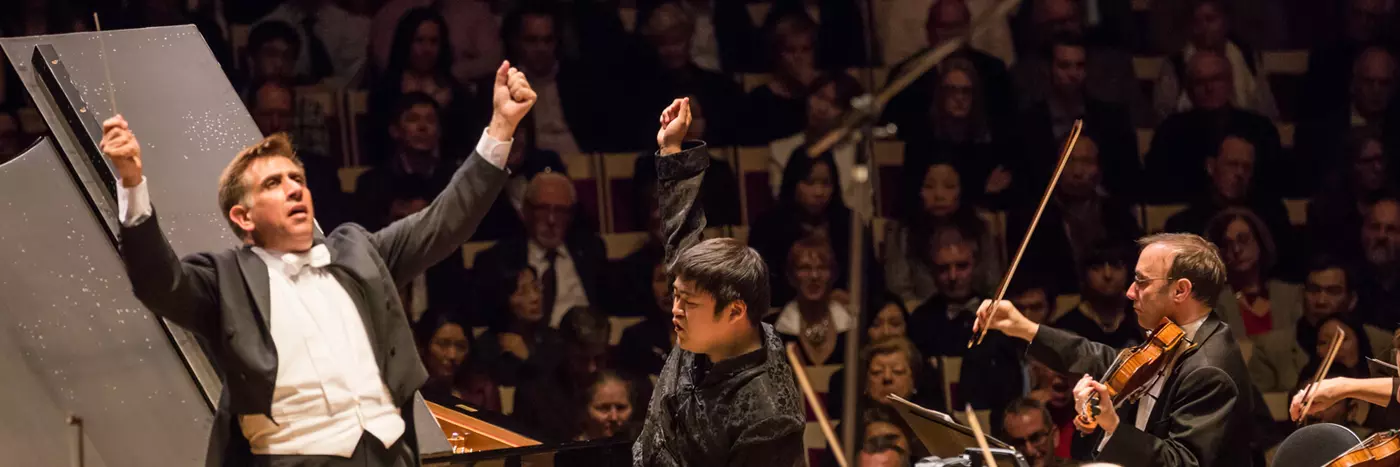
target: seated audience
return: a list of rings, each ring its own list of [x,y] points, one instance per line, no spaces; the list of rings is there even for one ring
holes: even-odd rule
[[[973,243],[954,230],[946,229],[934,234],[930,248],[935,282],[938,292],[925,301],[913,312],[909,325],[909,333],[922,354],[932,357],[941,356],[962,356],[967,350],[967,343],[973,335],[972,327],[982,296],[973,281],[973,266],[976,262],[976,248]]]
[[[638,403],[642,398],[632,380],[625,378],[610,370],[605,369],[593,373],[591,380],[584,385],[582,410],[583,414],[579,417],[581,428],[575,440],[583,441],[618,437],[624,439],[631,439],[635,437],[640,428],[639,422],[646,411],[644,406],[638,408]]]
[[[1300,115],[1295,148],[1300,156],[1301,168],[1316,176],[1327,174],[1341,168],[1346,140],[1349,129],[1364,126],[1376,127],[1384,136],[1383,144],[1399,142],[1400,130],[1396,119],[1392,118],[1397,64],[1394,54],[1382,46],[1371,46],[1361,51],[1348,66],[1352,71],[1348,80],[1336,84],[1339,90],[1346,90],[1332,101],[1322,102],[1325,107]],[[1332,94],[1327,90],[1307,88],[1306,95],[1314,92]],[[1303,180],[1314,183],[1321,180]]]
[[[817,68],[815,47],[818,26],[803,12],[783,16],[777,20],[766,42],[769,59],[772,64],[772,80],[748,93],[752,114],[750,118],[756,128],[751,129],[751,142],[758,143],[771,141],[801,132],[808,123],[807,99],[808,90],[814,88],[814,83],[821,73]]]
[[[1072,129],[1076,120],[1083,119],[1083,133],[1076,148],[1092,138],[1102,167],[1104,186],[1111,194],[1133,200],[1139,192],[1140,167],[1135,132],[1126,106],[1101,101],[1090,94],[1085,68],[1087,50],[1083,41],[1073,36],[1058,36],[1050,47],[1051,79],[1050,92],[1042,99],[1032,103],[1021,112],[1021,151],[1023,160],[1017,164],[1018,183],[1023,191],[1039,193],[1054,174],[1062,145]]]
[[[1349,134],[1343,165],[1328,176],[1308,204],[1307,217],[1307,242],[1310,249],[1322,250],[1344,257],[1360,257],[1360,252],[1355,241],[1359,237],[1365,211],[1381,197],[1397,192],[1397,187],[1391,175],[1391,165],[1381,133],[1374,127],[1367,126],[1352,129]]]
[[[451,74],[459,83],[469,83],[482,76],[493,74],[502,59],[502,46],[498,23],[491,12],[491,2],[484,0],[472,0],[445,2],[437,2],[429,0],[392,0],[382,5],[372,17],[369,46],[373,69],[385,70],[390,60],[393,36],[398,25],[406,14],[413,9],[426,7],[436,9],[449,26],[446,40],[454,54]],[[532,81],[537,76],[531,75]]]
[[[1346,103],[1355,71],[1353,67],[1359,55],[1367,48],[1388,41],[1388,27],[1394,19],[1395,7],[1393,2],[1381,0],[1347,0],[1320,4],[1322,12],[1336,16],[1319,21],[1316,14],[1308,16],[1302,23],[1290,25],[1291,29],[1305,29],[1310,26],[1331,28],[1333,33],[1320,37],[1316,43],[1303,42],[1305,47],[1310,47],[1307,66],[1302,89],[1299,116],[1320,115]],[[1301,2],[1310,6],[1314,2]]]
[[[1131,347],[1143,341],[1143,330],[1139,328],[1132,310],[1133,304],[1127,298],[1125,292],[1129,284],[1129,268],[1132,260],[1119,245],[1095,247],[1084,259],[1082,286],[1080,290],[1081,302],[1072,310],[1054,321],[1053,327],[1075,333],[1087,339],[1119,349]]]
[[[1167,232],[1185,232],[1204,235],[1209,221],[1221,212],[1230,208],[1250,210],[1260,218],[1285,252],[1293,248],[1293,228],[1289,220],[1287,209],[1279,199],[1260,190],[1261,168],[1258,164],[1259,156],[1255,146],[1246,138],[1236,135],[1228,135],[1221,139],[1215,150],[1206,156],[1204,165],[1209,184],[1200,192],[1186,209],[1168,218],[1164,226]]]
[[[965,61],[975,70],[974,75],[980,78],[982,97],[986,99],[985,109],[991,128],[1008,128],[1016,110],[1016,101],[1006,63],[996,57],[965,43],[936,68],[920,76],[886,104],[882,118],[898,125],[900,139],[908,141],[918,136],[916,129],[930,128],[932,114],[940,104],[940,77],[954,60]],[[965,35],[971,26],[972,15],[965,0],[941,0],[930,3],[923,31],[928,41],[925,51],[947,40]],[[911,67],[918,53],[893,67],[889,75],[892,80]]]
[[[704,174],[701,185],[701,201],[704,206],[708,226],[741,225],[741,215],[738,179],[729,161],[721,158],[712,158],[709,167]],[[634,162],[633,186],[636,203],[655,203],[658,198],[655,187],[656,183],[656,150],[652,148],[638,154]],[[696,140],[709,141],[706,113],[702,102],[696,97],[690,95],[691,124],[688,128],[686,140]],[[640,211],[642,204],[634,204],[634,211],[637,215],[633,219],[646,220],[645,211]]]
[[[907,325],[909,315],[906,306],[897,296],[887,294],[879,301],[874,314],[865,313],[866,321],[863,327],[866,334],[862,342],[875,342],[891,338],[908,338]],[[845,375],[846,367],[844,365],[830,375],[828,382],[829,392],[839,392],[844,394]],[[837,352],[844,352],[845,341],[838,346]]]
[[[670,277],[658,255],[651,271],[648,297],[653,300],[637,306],[651,306],[642,321],[624,330],[618,346],[618,367],[634,375],[659,375],[670,352],[675,347],[676,333],[672,321],[673,302]]]
[[[558,443],[576,439],[581,435],[578,414],[584,414],[585,396],[590,387],[590,379],[598,372],[610,368],[608,341],[611,327],[608,318],[598,311],[585,307],[575,307],[565,316],[558,333],[562,338],[561,358],[522,379],[516,395],[515,411],[512,416],[526,426],[543,441]]]
[[[476,128],[471,110],[475,107],[476,96],[452,76],[452,47],[443,38],[448,35],[447,23],[435,10],[428,8],[417,8],[404,15],[395,33],[393,48],[388,67],[375,77],[368,99],[370,128],[379,128],[388,111],[407,94],[420,93],[429,96],[438,106],[440,119],[446,128]],[[450,144],[458,144],[458,137],[471,138],[454,131],[439,135]],[[384,147],[384,141],[371,141],[371,147]]]
[[[1020,107],[1045,99],[1050,94],[1052,69],[1050,49],[1054,37],[1064,35],[1083,37],[1090,43],[1086,51],[1085,72],[1089,95],[1098,100],[1135,109],[1140,99],[1140,89],[1133,71],[1131,56],[1118,47],[1118,43],[1100,40],[1086,30],[1084,5],[1078,0],[1036,0],[1026,5],[1029,11],[1017,16],[1026,18],[1021,41],[1017,45],[1019,57],[1011,72]]]
[[[298,95],[294,90],[296,85],[313,83],[301,83],[293,70],[300,47],[300,38],[292,25],[279,21],[267,21],[254,26],[249,33],[242,70],[246,70],[247,76],[235,81],[245,103],[257,99],[257,94],[266,83],[276,83],[288,89],[292,96],[283,118],[287,120],[283,125],[296,144],[299,153],[305,160],[304,152],[312,152],[338,161],[341,155],[331,153],[330,129],[325,118],[329,113],[317,100]]]
[[[388,135],[392,145],[370,170],[360,174],[356,183],[355,197],[359,212],[358,221],[368,229],[383,227],[382,221],[364,214],[387,212],[388,194],[393,180],[413,180],[434,197],[447,185],[456,169],[466,159],[452,146],[443,146],[441,114],[437,102],[424,93],[412,93],[403,95],[388,116]]]
[[[905,302],[922,303],[938,291],[929,259],[935,233],[943,229],[953,229],[974,240],[978,262],[973,266],[974,282],[979,289],[990,290],[997,286],[1004,267],[1003,246],[989,225],[978,213],[975,207],[962,196],[962,179],[955,165],[941,162],[928,165],[916,191],[902,190],[908,196],[916,195],[921,204],[919,208],[906,211],[900,221],[887,221],[884,242],[884,270],[887,289],[901,297]]]
[[[498,387],[482,366],[481,358],[474,358],[471,328],[463,324],[449,313],[434,310],[426,314],[414,326],[415,339],[419,345],[419,353],[430,377],[421,390],[425,399],[437,401],[452,401],[442,396],[449,396],[464,401],[478,409],[498,412],[501,410]]]
[[[536,373],[554,365],[563,350],[563,344],[559,332],[549,327],[541,305],[539,283],[534,269],[525,266],[511,269],[476,270],[475,278],[482,290],[491,291],[477,300],[490,323],[490,329],[477,340],[475,352],[490,369],[493,380],[504,386],[516,386],[527,373]]]
[[[828,239],[836,255],[837,262],[835,284],[838,301],[845,301],[845,287],[848,282],[850,250],[851,211],[834,193],[840,193],[840,181],[837,175],[837,164],[829,153],[814,158],[803,156],[791,159],[784,171],[783,182],[776,206],[753,223],[748,242],[765,260],[769,268],[772,306],[783,306],[797,294],[787,280],[786,260],[788,248],[801,237],[816,235]],[[873,248],[867,235],[865,247],[868,258],[873,258]],[[878,269],[873,261],[868,261],[867,273]]]
[[[737,73],[762,71],[761,55],[754,50],[754,45],[761,43],[761,35],[742,2],[729,2],[714,0],[638,0],[637,5],[637,30],[641,31],[656,15],[672,15],[684,12],[690,25],[686,27],[683,34],[679,31],[675,32],[677,44],[683,40],[697,68],[716,73]]]
[[[1201,50],[1194,54],[1187,63],[1188,91],[1193,108],[1170,116],[1157,127],[1149,150],[1145,157],[1145,169],[1156,183],[1147,199],[1152,202],[1188,202],[1193,195],[1207,192],[1210,180],[1205,159],[1223,151],[1221,141],[1230,135],[1249,144],[1253,153],[1256,194],[1266,197],[1296,194],[1287,192],[1290,175],[1276,127],[1269,119],[1255,113],[1234,107],[1230,97],[1234,95],[1232,72],[1228,61],[1218,53]]]
[[[774,196],[778,196],[786,166],[791,158],[807,156],[808,145],[819,140],[841,123],[842,116],[851,109],[851,100],[861,92],[860,84],[848,75],[841,73],[828,73],[815,78],[805,95],[805,129],[795,134],[787,133],[786,137],[772,141],[768,145],[771,152],[769,163],[770,187],[774,189]],[[857,145],[843,144],[829,150],[836,164],[835,174],[840,175],[840,185],[844,189],[839,193],[844,204],[849,205],[855,201],[852,174],[856,160]]]
[[[788,253],[786,264],[787,281],[796,292],[795,297],[770,318],[775,330],[784,343],[797,343],[798,354],[804,365],[823,365],[844,363],[845,333],[855,324],[853,318],[842,303],[837,302],[832,296],[836,262],[833,250],[825,238],[808,236],[794,243]]]
[[[448,312],[463,310],[468,303],[468,298],[462,286],[467,281],[467,272],[459,249],[457,253],[432,266],[424,273],[401,285],[398,292],[410,323],[416,322],[430,309],[441,309]],[[400,179],[391,182],[391,192],[388,211],[383,217],[383,224],[387,225],[425,209],[433,199],[433,194],[428,192],[413,179]]]
[[[1279,119],[1278,110],[1265,73],[1260,68],[1261,60],[1256,52],[1238,42],[1231,29],[1234,18],[1227,13],[1225,0],[1197,0],[1191,8],[1189,19],[1189,39],[1185,46],[1164,60],[1154,87],[1154,107],[1157,119],[1161,120],[1174,113],[1192,109],[1192,102],[1184,88],[1186,64],[1197,51],[1205,50],[1214,52],[1224,56],[1233,72],[1231,76],[1234,94],[1230,98],[1236,108],[1251,111],[1273,120]]]
[[[303,77],[306,82],[320,82],[328,78],[335,82],[348,83],[364,69],[369,35],[370,23],[368,18],[349,12],[331,0],[285,1],[253,25],[269,21],[280,21],[297,26],[297,31],[301,38],[301,47],[295,67],[297,75]]]
[[[1276,278],[1276,265],[1279,254],[1271,233],[1266,224],[1250,211],[1241,209],[1227,209],[1216,215],[1207,226],[1205,237],[1218,247],[1226,268],[1226,286],[1223,290],[1215,312],[1228,324],[1239,340],[1290,326],[1302,314],[1303,290],[1295,283],[1287,283]]]
[[[1015,399],[1026,396],[1031,383],[1029,377],[1030,362],[1025,354],[1026,342],[1008,337],[997,330],[987,334],[983,342],[968,349],[964,358],[959,379],[958,394],[961,400],[978,410],[990,410],[994,430],[1000,421],[1002,409]],[[1013,280],[1006,295],[1027,318],[1037,323],[1047,323],[1053,314],[1055,296],[1045,284],[1044,280],[1034,274],[1026,274]]]
[[[1371,324],[1388,331],[1395,331],[1400,322],[1400,201],[1388,196],[1373,203],[1367,212],[1360,234],[1360,250],[1362,254],[1356,291],[1357,295],[1357,312],[1367,324]]]
[[[534,127],[530,122],[534,116],[528,114],[516,128],[506,165],[510,172],[509,177],[498,196],[472,236],[472,241],[492,241],[525,236],[525,228],[522,222],[525,196],[531,180],[536,175],[543,172],[569,173],[558,153],[538,148],[536,144]]]
[[[1334,342],[1340,336],[1345,336],[1327,374],[1327,378],[1343,377],[1363,379],[1372,377],[1368,358],[1373,356],[1368,334],[1361,323],[1340,314],[1325,318],[1317,329],[1316,344],[1311,350],[1308,363],[1300,370],[1299,379],[1293,387],[1302,388],[1311,382]]]
[[[594,305],[603,307],[607,298],[603,294],[603,278],[599,276],[605,270],[607,258],[602,241],[597,234],[573,228],[577,207],[577,195],[573,183],[564,174],[545,172],[537,175],[531,180],[524,196],[522,215],[526,233],[524,237],[505,238],[479,254],[475,260],[475,269],[485,271],[512,269],[528,266],[538,272],[541,286],[541,297],[549,326],[557,327],[564,314],[573,307]]]
[[[937,386],[930,377],[923,375],[930,370],[924,364],[921,355],[907,338],[893,337],[865,344],[860,354],[861,359],[859,367],[862,375],[859,391],[857,412],[874,407],[892,407],[893,402],[888,399],[887,395],[895,395],[925,407],[943,410],[942,394],[937,394]],[[840,384],[831,384],[826,397],[827,414],[841,414],[844,407],[845,388]]]
[[[1134,208],[1118,197],[1103,189],[1104,172],[1100,170],[1102,158],[1097,140],[1085,134],[1078,140],[1063,171],[1050,200],[1046,205],[1023,258],[1022,267],[1054,280],[1052,285],[1058,290],[1073,291],[1081,288],[1080,280],[1085,277],[1088,257],[1097,246],[1114,245],[1129,249],[1142,232],[1133,213]],[[1007,222],[1008,247],[1017,245],[1026,232],[1035,213],[1033,206],[1026,205],[1010,211]]]
[[[1067,459],[1059,457],[1057,453],[1060,437],[1059,428],[1054,424],[1049,411],[1042,403],[1032,399],[1020,398],[1013,401],[1004,409],[1001,421],[1001,430],[999,438],[1010,445],[1025,457],[1028,467],[1054,467],[1068,465]]]
[[[930,116],[925,125],[920,127],[901,127],[902,134],[906,135],[904,166],[911,170],[905,170],[899,186],[908,187],[918,186],[918,177],[923,174],[923,168],[941,159],[953,163],[971,188],[963,193],[970,202],[986,205],[1002,202],[1013,185],[1006,145],[997,140],[986,114],[986,91],[973,65],[965,59],[954,58],[943,62],[936,79],[932,83],[932,105],[926,110]],[[915,206],[912,199],[906,199],[897,207],[902,212]]]
[[[631,94],[643,96],[638,102],[646,102],[645,108],[650,109],[673,100],[675,96],[693,95],[705,104],[710,115],[726,117],[707,120],[707,141],[713,148],[741,143],[742,119],[734,117],[745,114],[744,92],[731,77],[702,67],[694,60],[692,36],[696,30],[695,17],[679,2],[667,2],[655,7],[637,27],[641,36],[651,48],[646,58],[652,63],[641,75],[639,81],[640,89]]]
[[[1074,435],[1078,432],[1073,422],[1077,413],[1074,407],[1074,397],[1071,391],[1073,384],[1068,375],[1056,372],[1041,362],[1029,358],[1030,391],[1026,398],[1039,402],[1050,412],[1052,423],[1058,428],[1059,438],[1055,451],[1055,457],[1069,459],[1085,459],[1090,457],[1097,444],[1089,442],[1095,438]]]
[[[1262,392],[1290,391],[1300,378],[1305,376],[1300,370],[1310,360],[1309,356],[1317,345],[1318,331],[1325,320],[1334,316],[1351,315],[1356,304],[1356,296],[1352,277],[1342,263],[1331,257],[1322,256],[1313,259],[1308,266],[1304,284],[1302,313],[1296,322],[1285,328],[1274,329],[1264,334],[1252,336],[1254,350],[1248,364],[1253,384]]]

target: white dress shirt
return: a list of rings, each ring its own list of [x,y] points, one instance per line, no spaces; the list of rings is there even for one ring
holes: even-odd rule
[[[362,318],[344,287],[326,269],[332,257],[326,244],[319,244],[304,253],[272,252],[256,246],[251,250],[266,264],[269,280],[270,332],[278,357],[278,367],[269,418],[263,414],[239,416],[242,430],[254,454],[351,456],[364,432],[369,432],[387,448],[402,436],[406,426],[381,376]],[[118,208],[123,226],[134,226],[148,219],[153,211],[145,178],[135,187],[118,189]],[[491,164],[503,168],[511,142],[498,141],[484,133],[476,149]]]
[[[589,301],[581,280],[567,248],[560,246],[555,249],[557,254],[554,264],[556,271],[556,296],[552,310],[543,310],[549,314],[550,326],[554,328],[558,327],[565,313],[575,306],[589,306]],[[537,272],[541,280],[549,267],[549,264],[545,257],[546,250],[533,241],[527,241],[528,264]]]
[[[1139,400],[1134,425],[1138,430],[1145,430],[1149,418],[1156,401],[1163,389],[1166,381],[1171,373],[1166,373],[1157,379],[1146,395]],[[1193,322],[1182,326],[1186,341],[1194,341],[1196,333],[1203,324],[1205,316]],[[1099,444],[1097,451],[1102,451],[1104,447],[1112,435],[1108,433]],[[1187,347],[1183,345],[1178,347],[1177,352],[1184,352]],[[1174,371],[1174,368],[1168,368],[1168,372]]]

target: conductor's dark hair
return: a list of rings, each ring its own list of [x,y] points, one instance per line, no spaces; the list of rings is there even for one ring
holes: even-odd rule
[[[704,241],[684,251],[672,265],[669,272],[682,281],[693,282],[698,291],[711,294],[715,301],[715,314],[720,312],[736,301],[742,301],[746,306],[748,320],[752,326],[757,327],[770,304],[769,275],[768,267],[756,250],[733,238],[717,238]]]
[[[248,36],[245,54],[250,58],[264,45],[275,40],[281,40],[287,43],[290,51],[300,52],[301,40],[295,27],[285,21],[271,20],[262,22],[251,28]]]

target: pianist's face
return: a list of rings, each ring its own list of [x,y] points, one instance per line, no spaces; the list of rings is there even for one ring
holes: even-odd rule
[[[314,212],[311,193],[307,188],[304,170],[286,157],[271,156],[255,160],[244,174],[244,180],[248,185],[247,193],[242,204],[234,208],[232,214],[243,229],[251,233],[254,244],[270,250],[286,252],[301,252],[311,248],[314,229]]]

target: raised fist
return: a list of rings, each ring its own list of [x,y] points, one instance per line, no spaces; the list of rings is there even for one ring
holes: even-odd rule
[[[657,142],[661,149],[661,155],[667,155],[680,152],[682,143],[691,123],[691,114],[689,102],[689,98],[680,98],[673,101],[660,115],[660,128],[657,134]]]
[[[488,130],[492,137],[502,141],[510,140],[516,127],[528,112],[535,102],[537,97],[535,92],[531,87],[523,72],[510,66],[509,61],[504,61],[497,70],[493,87],[493,117]]]
[[[103,135],[100,145],[100,150],[111,160],[124,187],[130,188],[139,185],[142,180],[142,166],[140,145],[129,128],[127,121],[120,114],[103,121]]]

